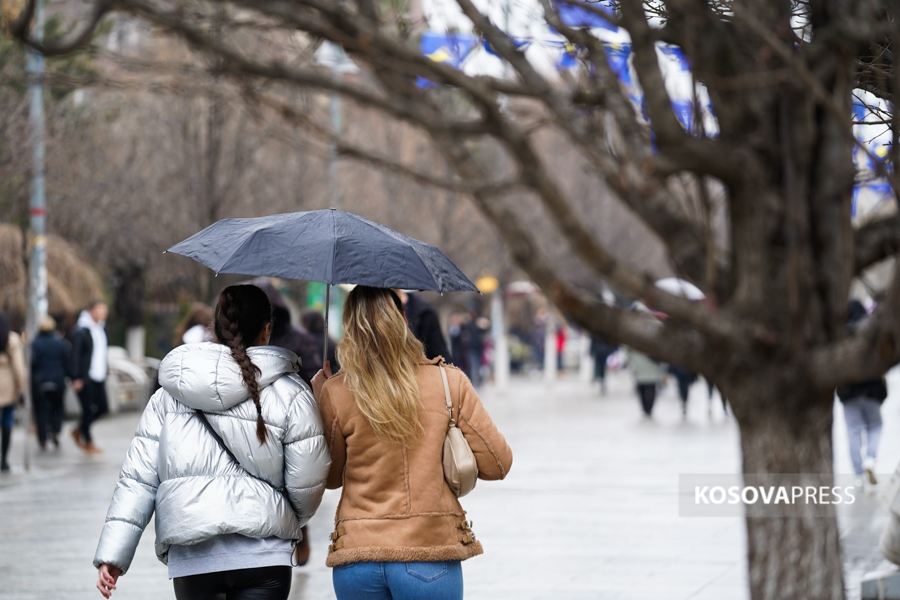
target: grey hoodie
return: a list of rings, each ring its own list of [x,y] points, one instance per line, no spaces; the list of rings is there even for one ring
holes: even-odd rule
[[[143,530],[156,510],[156,553],[165,564],[170,544],[192,545],[218,535],[235,533],[254,538],[301,539],[300,528],[310,519],[320,504],[331,460],[324,438],[318,407],[309,387],[297,376],[297,356],[289,351],[271,346],[250,348],[247,352],[260,371],[261,406],[268,433],[267,442],[261,446],[256,436],[256,409],[241,381],[240,370],[226,346],[214,343],[186,344],[170,352],[160,364],[159,378],[162,388],[150,399],[124,461],[93,562],[96,568],[105,563],[128,570]],[[206,412],[211,425],[242,464],[236,465],[196,417],[194,408]]]

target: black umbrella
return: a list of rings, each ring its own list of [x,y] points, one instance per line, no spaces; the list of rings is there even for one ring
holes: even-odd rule
[[[172,247],[167,251],[192,258],[219,273],[287,278],[326,283],[326,332],[331,285],[346,283],[376,287],[440,291],[478,291],[475,285],[436,247],[405,236],[384,226],[355,215],[332,209],[240,219],[223,219]]]

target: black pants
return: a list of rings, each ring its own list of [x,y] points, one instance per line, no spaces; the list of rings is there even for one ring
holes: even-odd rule
[[[91,424],[108,410],[108,404],[104,382],[96,382],[87,377],[84,381],[84,386],[78,394],[82,410],[82,415],[80,429],[82,438],[87,444],[92,442],[90,431]]]
[[[608,355],[598,355],[594,357],[594,381],[605,381],[607,362]]]
[[[177,600],[287,600],[291,585],[291,568],[287,566],[274,566],[217,572],[184,577],[174,578],[174,589]]]
[[[650,416],[655,402],[657,388],[656,384],[638,384],[637,389],[643,410],[646,415]]]
[[[64,390],[61,386],[53,388],[44,384],[38,386],[34,393],[34,413],[39,442],[43,446],[51,435],[58,434],[61,430],[63,415],[63,396]]]

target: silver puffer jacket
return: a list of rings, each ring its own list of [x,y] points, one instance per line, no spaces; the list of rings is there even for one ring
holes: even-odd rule
[[[317,404],[308,386],[296,374],[299,365],[295,354],[272,346],[248,348],[249,357],[260,370],[261,406],[268,433],[267,442],[261,446],[256,436],[257,411],[241,381],[240,369],[225,346],[213,343],[183,345],[169,353],[160,365],[159,380],[162,387],[150,400],[125,458],[93,562],[96,568],[105,563],[128,570],[142,532],[156,510],[156,555],[166,564],[169,545],[190,545],[220,534],[236,533],[255,538],[272,537],[300,540],[302,528],[320,505],[331,461]],[[205,412],[211,425],[242,465],[236,465],[196,416],[194,408]]]

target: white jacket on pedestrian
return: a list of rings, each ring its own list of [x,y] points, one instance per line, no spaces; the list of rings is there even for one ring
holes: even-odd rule
[[[150,399],[124,461],[93,562],[96,568],[105,563],[127,572],[144,528],[156,510],[156,554],[166,564],[169,545],[192,545],[218,535],[236,533],[253,538],[275,537],[300,540],[302,528],[320,505],[331,461],[324,439],[320,412],[310,389],[296,373],[299,367],[296,355],[284,349],[270,346],[248,348],[248,355],[260,370],[261,406],[268,433],[267,443],[260,445],[256,435],[256,408],[244,387],[239,368],[226,346],[214,343],[182,345],[168,354],[160,364],[159,379],[162,388]],[[236,465],[198,418],[193,409],[204,410],[211,425],[242,464]]]

